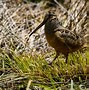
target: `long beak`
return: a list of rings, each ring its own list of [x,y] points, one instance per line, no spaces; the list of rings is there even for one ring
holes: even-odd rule
[[[34,30],[29,34],[29,37],[34,33],[45,24],[47,20],[43,20],[43,22]]]

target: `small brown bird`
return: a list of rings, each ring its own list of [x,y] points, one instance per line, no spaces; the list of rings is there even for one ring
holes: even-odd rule
[[[59,21],[57,17],[54,13],[50,12],[48,12],[45,16],[43,22],[28,36],[30,36],[34,33],[41,27],[44,25],[45,25],[45,29],[44,27],[46,38],[50,46],[51,46],[55,49],[56,53],[56,55],[54,59],[54,60],[58,57],[60,53],[64,54],[64,55],[66,58],[66,62],[67,64],[68,54],[76,51],[82,48],[84,44],[84,38],[79,35],[76,34],[72,31],[65,28],[61,26]]]

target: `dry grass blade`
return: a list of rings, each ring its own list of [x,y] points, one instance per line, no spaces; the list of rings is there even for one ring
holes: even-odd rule
[[[26,90],[29,90],[32,80],[29,80],[27,86]]]

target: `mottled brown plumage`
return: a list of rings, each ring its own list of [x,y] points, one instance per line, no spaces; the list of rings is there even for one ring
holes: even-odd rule
[[[84,41],[83,37],[80,36],[82,35],[78,35],[73,32],[72,31],[65,28],[61,26],[59,21],[56,15],[51,12],[47,13],[49,14],[46,14],[42,23],[28,36],[30,36],[35,32],[42,26],[45,25],[45,30],[44,28],[45,32],[46,38],[50,46],[51,46],[55,49],[56,53],[56,55],[54,59],[54,60],[58,57],[60,53],[64,54],[64,55],[66,58],[66,62],[67,64],[68,54],[76,51],[83,47],[84,43]]]

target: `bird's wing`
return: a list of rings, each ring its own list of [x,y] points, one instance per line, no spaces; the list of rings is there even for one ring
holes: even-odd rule
[[[77,45],[77,38],[78,40],[77,36],[78,35],[76,35],[71,31],[67,29],[60,27],[62,28],[58,27],[60,28],[56,28],[54,31],[57,38],[58,36],[58,40],[59,39],[68,46],[73,46]]]

